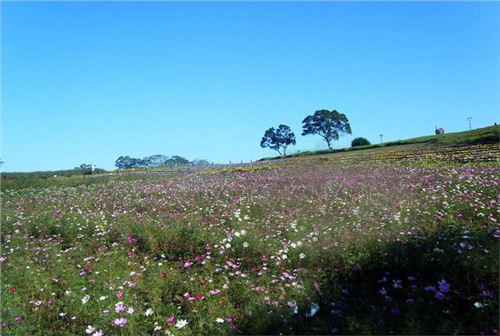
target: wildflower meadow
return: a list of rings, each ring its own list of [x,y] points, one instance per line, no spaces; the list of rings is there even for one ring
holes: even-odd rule
[[[499,334],[499,193],[500,169],[496,163],[458,164],[406,164],[379,160],[350,163],[303,159],[265,163],[233,169],[205,170],[173,174],[136,174],[130,179],[111,175],[91,183],[2,190],[1,269],[1,331],[3,335],[195,335],[268,334]]]

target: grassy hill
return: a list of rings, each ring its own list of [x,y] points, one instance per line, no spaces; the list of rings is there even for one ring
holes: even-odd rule
[[[449,133],[440,135],[435,135],[425,136],[376,144],[365,146],[327,150],[311,151],[307,151],[290,155],[283,157],[271,157],[260,159],[263,160],[269,160],[298,157],[313,155],[320,155],[334,153],[357,151],[361,151],[369,149],[376,149],[395,146],[407,146],[409,147],[398,147],[398,149],[403,149],[427,147],[460,146],[487,144],[498,144],[500,141],[500,126],[496,125],[497,126],[490,126],[469,131]],[[419,146],[410,146],[407,145],[421,145]]]

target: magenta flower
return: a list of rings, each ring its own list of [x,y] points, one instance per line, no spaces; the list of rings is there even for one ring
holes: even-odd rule
[[[123,297],[124,293],[120,291],[116,294],[117,298],[119,298]]]

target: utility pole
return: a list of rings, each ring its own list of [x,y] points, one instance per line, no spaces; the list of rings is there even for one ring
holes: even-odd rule
[[[380,143],[383,143],[383,134],[379,134],[380,138]]]
[[[467,119],[469,122],[469,130],[473,129],[471,127],[471,123],[472,117],[468,117]]]

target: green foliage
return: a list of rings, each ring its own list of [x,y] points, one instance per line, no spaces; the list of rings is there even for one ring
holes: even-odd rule
[[[273,127],[266,130],[260,145],[263,149],[267,147],[277,151],[282,155],[286,155],[286,150],[289,145],[295,145],[296,143],[295,135],[291,130],[289,126],[281,124],[277,129],[273,128]]]
[[[190,164],[190,161],[183,157],[176,155],[173,156],[173,157],[169,159],[164,162],[164,165],[169,166],[179,166],[186,165]]]
[[[345,134],[352,134],[348,118],[343,114],[335,110],[330,111],[328,110],[320,110],[311,115],[308,116],[302,121],[303,125],[303,130],[302,135],[318,135],[322,137],[327,144],[329,149],[331,149],[331,142],[334,140],[338,140],[340,135]]]
[[[353,139],[351,145],[352,147],[367,146],[372,144],[365,138],[361,137],[356,137],[358,138]]]

